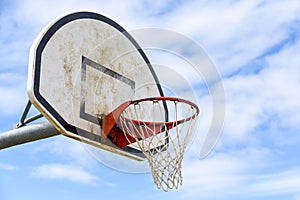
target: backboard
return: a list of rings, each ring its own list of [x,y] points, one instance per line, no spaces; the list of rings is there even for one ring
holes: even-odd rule
[[[145,156],[135,147],[119,148],[103,138],[101,127],[99,121],[121,104],[131,99],[137,99],[141,98],[163,96],[163,92],[156,75],[146,55],[133,38],[120,25],[108,18],[99,14],[90,12],[75,12],[56,20],[45,28],[36,39],[31,48],[29,63],[28,88],[28,93],[30,100],[41,113],[64,135],[109,151],[138,160],[143,160]]]

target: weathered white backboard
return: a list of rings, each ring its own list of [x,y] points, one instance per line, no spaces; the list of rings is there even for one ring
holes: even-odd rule
[[[117,23],[99,14],[90,12],[76,12],[65,16],[48,25],[40,34],[32,46],[30,54],[29,66],[28,93],[30,100],[35,106],[62,134],[89,144],[138,160],[143,160],[143,155],[137,149],[128,147],[123,149],[117,147],[102,138],[102,131],[98,119],[106,115],[124,102],[134,99],[164,95],[154,71],[145,54],[132,37]]]

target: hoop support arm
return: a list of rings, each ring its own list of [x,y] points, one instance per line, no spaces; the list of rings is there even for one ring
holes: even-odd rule
[[[44,123],[40,123],[21,127],[20,128],[11,130],[0,134],[0,150],[3,149],[17,145],[26,143],[46,138],[58,135],[61,133],[57,131],[53,125],[48,122],[42,122]]]

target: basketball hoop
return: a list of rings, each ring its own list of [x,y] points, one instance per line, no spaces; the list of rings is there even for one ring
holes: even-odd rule
[[[117,146],[121,148],[130,145],[135,146],[140,149],[149,163],[155,183],[159,189],[161,188],[165,191],[175,188],[182,184],[182,174],[181,172],[183,156],[189,142],[195,126],[196,119],[199,114],[199,109],[197,105],[187,100],[171,97],[153,97],[125,102],[104,118],[102,122],[102,128],[104,136]]]

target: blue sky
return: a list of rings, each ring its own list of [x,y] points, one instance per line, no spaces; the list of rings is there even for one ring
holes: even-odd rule
[[[196,139],[187,153],[183,167],[183,186],[167,193],[156,189],[149,173],[136,174],[120,172],[103,165],[91,156],[79,142],[60,136],[10,148],[0,151],[0,199],[6,200],[21,199],[70,199],[74,200],[86,198],[139,199],[282,199],[300,200],[300,159],[298,155],[300,140],[300,97],[299,93],[300,81],[300,34],[300,4],[298,0],[278,1],[264,1],[260,0],[238,1],[161,1],[157,2],[132,0],[125,3],[120,1],[32,1],[1,1],[0,3],[0,56],[1,60],[0,75],[0,133],[9,130],[19,119],[27,100],[26,90],[27,74],[27,66],[30,46],[38,34],[50,21],[71,11],[82,9],[92,10],[112,18],[128,30],[152,27],[167,29],[186,35],[204,48],[214,63],[222,78],[226,97],[226,112],[222,134],[214,150],[204,159],[198,159],[200,140]],[[208,105],[209,98],[208,93],[201,102],[202,108]],[[210,123],[202,114],[202,123]]]

